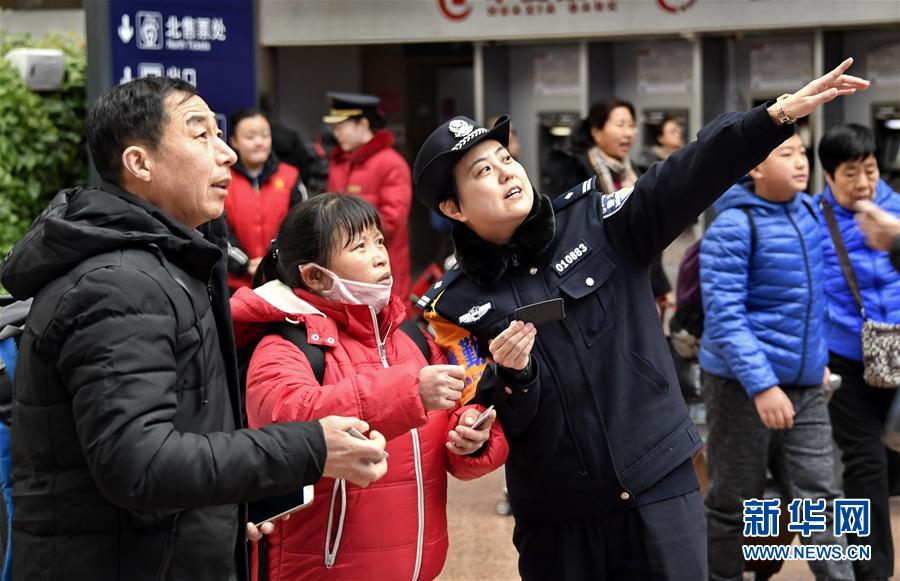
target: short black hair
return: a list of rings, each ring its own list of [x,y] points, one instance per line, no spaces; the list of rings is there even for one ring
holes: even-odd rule
[[[372,226],[383,232],[382,226],[377,210],[368,202],[355,196],[332,193],[323,193],[292,207],[280,226],[276,239],[258,266],[253,281],[254,288],[276,279],[293,288],[305,288],[298,267],[303,264],[314,263],[330,269],[330,258],[337,245],[342,243],[346,246]]]
[[[271,128],[271,123],[267,115],[261,110],[261,109],[252,107],[239,109],[231,113],[228,122],[229,131],[230,135],[234,135],[236,131],[238,124],[245,119],[256,117],[258,116],[264,118]]]
[[[94,165],[102,179],[119,184],[122,172],[121,158],[123,151],[131,145],[140,144],[154,150],[159,146],[168,118],[165,101],[173,93],[183,93],[185,100],[197,94],[196,87],[182,80],[165,77],[146,77],[116,86],[100,97],[88,113],[86,125],[86,135]]]
[[[842,124],[834,127],[826,132],[819,143],[818,152],[823,169],[828,175],[833,177],[838,166],[842,163],[850,161],[861,161],[876,153],[875,139],[870,129],[859,124]]]
[[[613,111],[620,107],[626,108],[630,113],[633,119],[635,119],[635,109],[632,103],[624,100],[613,97],[595,102],[591,107],[587,116],[576,129],[572,136],[572,142],[576,147],[586,149],[592,147],[594,143],[590,130],[593,128],[601,128],[605,125]]]

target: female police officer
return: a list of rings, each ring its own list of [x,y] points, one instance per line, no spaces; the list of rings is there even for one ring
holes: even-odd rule
[[[422,145],[414,165],[415,194],[424,204],[452,219],[458,268],[433,285],[420,302],[449,358],[467,368],[466,397],[495,404],[510,444],[506,481],[516,522],[513,541],[519,552],[519,571],[524,579],[706,579],[706,529],[698,485],[690,460],[702,442],[686,411],[649,287],[648,266],[655,257],[731,184],[760,162],[793,131],[792,123],[823,103],[867,87],[867,81],[842,74],[853,62],[850,58],[833,71],[766,107],[721,116],[699,132],[698,139],[649,171],[631,188],[601,196],[594,177],[551,200],[534,191],[524,169],[506,151],[510,121],[503,117],[490,131],[461,116],[439,126]],[[552,298],[563,298],[567,317],[538,325],[512,320],[515,308]]]

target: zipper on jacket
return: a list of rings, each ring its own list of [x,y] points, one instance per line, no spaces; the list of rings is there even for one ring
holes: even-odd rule
[[[415,566],[412,579],[416,581],[419,577],[423,555],[424,535],[424,480],[422,466],[420,445],[417,428],[412,428],[411,433],[413,447],[417,489],[417,545]],[[374,332],[382,364],[385,369],[389,367],[386,355],[385,341],[387,336],[390,332],[390,326],[385,334],[384,341],[380,334],[376,311],[370,307],[370,312],[372,319]],[[329,534],[331,525],[329,520]],[[337,549],[336,545],[335,554]]]
[[[380,335],[378,322],[377,319],[377,315],[374,309],[370,305],[369,309],[372,318],[374,334],[375,336],[379,354],[383,367],[388,368],[389,366],[386,355],[386,350],[385,343]],[[385,336],[385,340],[388,333],[386,331]]]
[[[342,479],[335,480],[333,488],[326,533],[325,558],[325,564],[326,568],[330,569],[334,566],[342,537],[343,529],[347,506],[346,487],[346,481]],[[340,490],[341,496],[341,504],[337,530],[335,537],[333,551],[331,547],[331,533],[333,525],[334,508],[338,490]]]
[[[165,581],[174,551],[174,547],[178,537],[178,522],[182,513],[178,512],[173,518],[167,537],[157,576],[158,581]]]
[[[420,573],[423,556],[424,532],[425,517],[424,512],[424,493],[423,472],[421,458],[420,443],[417,429],[413,428],[411,432],[414,454],[414,459],[417,489],[417,509],[418,523],[417,534],[416,557],[415,566],[412,578],[413,581],[417,581],[419,577]]]
[[[803,334],[801,364],[798,372],[797,377],[793,383],[798,384],[802,377],[805,368],[807,353],[807,345],[813,296],[811,268],[804,238],[802,233],[795,221],[788,208],[785,206],[784,210],[791,224],[797,232],[803,254],[805,269],[807,280],[807,289],[808,299],[806,309],[806,315],[804,321],[804,330]]]
[[[194,317],[194,326],[198,332],[201,361],[201,408],[208,405],[209,389],[209,364],[205,348],[205,340],[200,316],[195,304],[194,297],[184,281],[180,277],[177,273],[170,269],[166,260],[159,247],[155,245],[151,245],[159,252],[159,256],[164,268],[176,282],[184,291],[190,304]],[[212,292],[211,283],[212,273],[206,284],[206,286],[210,303],[209,307],[213,310]]]

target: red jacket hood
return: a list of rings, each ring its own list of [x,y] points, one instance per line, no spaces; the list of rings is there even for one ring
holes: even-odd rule
[[[375,345],[371,309],[366,305],[352,305],[329,300],[303,289],[293,289],[279,281],[273,281],[255,289],[241,288],[232,296],[230,303],[237,347],[241,348],[263,336],[266,324],[288,320],[304,324],[307,329],[310,343],[325,345],[329,338],[338,339],[338,329],[364,343]],[[398,328],[406,316],[405,306],[399,297],[391,295],[389,303],[377,316],[380,334],[383,338]]]
[[[387,130],[380,130],[375,132],[373,138],[368,142],[353,151],[347,152],[338,147],[333,150],[330,156],[332,163],[339,163],[349,161],[354,164],[362,163],[379,151],[393,146],[394,142],[393,135]]]

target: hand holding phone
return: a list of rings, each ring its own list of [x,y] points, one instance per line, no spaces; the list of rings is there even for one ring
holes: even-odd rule
[[[355,438],[364,440],[368,440],[365,435],[355,428],[351,427],[347,430],[347,433]],[[384,451],[384,457],[385,459],[389,457],[388,451]]]
[[[494,405],[491,405],[481,413],[469,427],[476,430],[490,417],[491,413],[494,409]]]
[[[312,503],[314,496],[314,485],[303,486],[299,494],[295,492],[285,495],[273,497],[250,503],[249,508],[249,516],[251,521],[258,528],[265,523],[279,520],[307,507]]]

